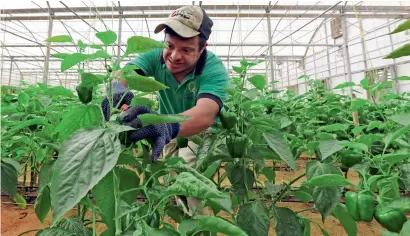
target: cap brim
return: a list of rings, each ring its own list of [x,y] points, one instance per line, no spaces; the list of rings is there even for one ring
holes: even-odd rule
[[[201,33],[189,27],[179,21],[175,20],[167,20],[167,21],[157,26],[154,31],[156,33],[158,33],[165,29],[166,26],[170,27],[175,32],[182,37],[187,38],[193,37],[198,35]]]

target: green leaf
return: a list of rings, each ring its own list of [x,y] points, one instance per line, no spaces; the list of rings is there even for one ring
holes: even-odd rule
[[[146,37],[140,36],[132,36],[134,37],[130,37],[127,41],[126,55],[137,53],[142,53],[158,48],[166,48],[168,47],[164,44],[155,40]]]
[[[48,89],[45,94],[51,96],[62,96],[71,97],[75,97],[75,96],[72,91],[61,86],[57,86]]]
[[[24,92],[21,92],[18,96],[18,103],[23,106],[26,107],[28,106],[29,100],[30,99],[28,95]]]
[[[399,77],[394,78],[391,80],[395,81],[399,80],[402,81],[406,81],[410,80],[410,76],[401,76]]]
[[[235,66],[232,66],[233,70],[238,73],[240,74],[244,72],[244,68]]]
[[[307,203],[312,200],[312,196],[308,193],[304,191],[298,190],[299,191],[295,191],[294,194],[296,197],[304,203]]]
[[[154,78],[150,78],[136,74],[134,75],[125,76],[125,78],[128,84],[128,89],[133,90],[135,90],[145,92],[154,92],[160,90],[169,88],[167,86],[157,81]]]
[[[117,39],[117,34],[114,32],[110,30],[102,32],[100,32],[96,33],[96,37],[99,38],[102,43],[106,46],[113,44]]]
[[[190,119],[190,117],[189,116],[181,115],[175,115],[155,114],[151,114],[148,113],[140,115],[138,117],[141,121],[143,125],[143,126],[154,125],[152,124],[171,123],[181,123],[186,121]]]
[[[18,171],[12,164],[1,161],[1,190],[6,192],[9,196],[13,196],[16,194],[17,186]]]
[[[315,176],[310,179],[309,180],[302,183],[303,185],[307,185],[313,187],[321,187],[340,186],[344,186],[349,185],[354,186],[354,184],[353,184],[342,176],[338,174],[322,174],[324,175]]]
[[[98,85],[104,83],[105,76],[104,75],[88,73],[81,73],[81,76],[82,80],[81,84],[86,87],[93,87]]]
[[[36,233],[36,236],[76,236],[76,234],[67,230],[59,228],[54,227],[52,228],[46,228],[41,230]]]
[[[263,133],[263,136],[267,142],[270,148],[278,154],[280,158],[288,164],[293,170],[297,170],[296,163],[295,158],[294,158],[292,153],[289,147],[284,140],[279,132],[275,131],[268,131]]]
[[[343,173],[336,167],[330,164],[324,163],[322,163],[318,161],[311,161],[307,164],[306,169],[306,175],[308,179],[310,179],[316,176],[324,175],[325,174],[335,174],[343,176]]]
[[[409,19],[405,21],[396,27],[393,31],[388,34],[392,35],[390,34],[394,34],[410,29],[410,19]]]
[[[313,195],[312,196],[315,204],[315,208],[321,213],[322,217],[322,222],[324,222],[326,217],[329,215],[340,201],[342,196],[342,192],[340,188],[341,187],[336,187],[332,186],[334,187],[315,187],[313,191]]]
[[[409,220],[405,222],[400,232],[400,236],[406,236],[410,235],[410,222]]]
[[[179,195],[196,197],[201,199],[218,198],[223,198],[222,194],[215,188],[213,188],[200,180],[190,173],[188,172],[182,172],[176,177],[176,181],[170,186],[167,188],[165,193],[168,195]]]
[[[364,126],[358,126],[351,130],[353,131],[351,131],[354,135],[355,136],[356,136],[364,130],[367,126],[363,125]]]
[[[384,144],[385,142],[385,146],[384,150],[386,150],[386,149],[389,144],[409,131],[410,127],[410,125],[408,125],[397,129],[393,132],[388,133],[383,139]]]
[[[219,213],[222,209],[223,210],[232,214],[233,213],[232,206],[232,202],[230,198],[230,194],[226,192],[225,192],[221,194],[224,198],[211,198],[206,200],[205,206],[210,206],[213,211],[215,215]]]
[[[203,172],[207,166],[205,165],[212,153],[212,148],[216,140],[217,136],[215,135],[206,135],[200,144],[196,154],[196,167],[195,167],[199,172]]]
[[[345,124],[330,124],[332,125],[323,126],[318,129],[318,131],[334,132],[335,131],[345,131],[347,127],[346,126]]]
[[[248,81],[254,85],[254,86],[260,90],[263,90],[264,89],[266,85],[266,81],[264,76],[260,75],[255,75],[253,76],[249,78],[248,77]]]
[[[315,203],[315,208],[318,209],[322,216],[322,220],[324,223],[325,218],[332,212],[334,208],[340,200],[342,196],[342,192],[340,187],[314,187],[312,196]],[[306,171],[306,175],[308,180],[316,176],[327,174],[337,174],[343,176],[343,173],[336,167],[330,164],[325,163],[321,163],[318,161],[311,161],[307,164]]]
[[[95,59],[99,58],[110,59],[113,57],[105,51],[103,50],[99,50],[94,53],[90,55],[89,56],[90,59]]]
[[[387,208],[400,209],[406,211],[410,210],[410,198],[406,197],[401,197],[392,201],[385,205]]]
[[[108,231],[104,233],[108,235],[110,231],[115,235],[115,223],[114,218],[116,217],[115,212],[115,208],[116,200],[114,194],[114,186],[113,173],[111,170],[107,175],[102,178],[94,187],[92,190],[96,205],[102,212],[102,216],[103,222],[107,225]],[[115,172],[118,179],[119,189],[122,192],[139,186],[140,179],[135,171],[122,168],[115,168]],[[130,205],[133,203],[137,196],[138,192],[134,191],[135,192],[130,192],[125,195],[122,195],[119,201],[123,201]]]
[[[239,207],[239,211],[237,217],[237,225],[247,232],[247,234],[250,235],[267,236],[269,231],[269,226],[270,222],[269,215],[266,209],[257,201],[253,201],[244,204]]]
[[[40,220],[40,222],[44,223],[44,220],[49,212],[51,207],[50,190],[48,186],[45,186],[39,194],[35,202],[34,209],[38,219]]]
[[[198,222],[197,231],[205,231],[218,233],[222,233],[225,235],[235,236],[239,235],[242,236],[246,236],[247,234],[240,228],[223,218],[215,216],[198,216]]]
[[[349,213],[348,213],[345,205],[339,203],[334,209],[332,213],[333,216],[339,220],[344,229],[348,236],[356,236],[357,234],[357,224],[355,220],[351,217]]]
[[[86,129],[75,133],[72,137],[64,142],[60,149],[59,155],[54,167],[50,188],[51,196],[51,201],[53,212],[53,221],[54,223],[62,216],[79,202],[89,190],[101,180],[116,164],[121,150],[121,145],[119,140],[116,135],[107,134],[104,129],[96,129],[92,130]]]
[[[39,163],[43,161],[46,156],[48,149],[48,147],[44,148],[38,149],[36,156],[36,162]]]
[[[264,167],[262,170],[262,172],[266,177],[269,181],[274,182],[275,182],[275,169],[271,167]]]
[[[383,178],[378,180],[377,183],[377,187],[379,190],[378,200],[380,204],[385,204],[401,197],[400,196],[398,181],[398,177],[396,176],[391,176],[389,177]]]
[[[62,141],[66,139],[73,133],[77,130],[83,128],[88,128],[96,126],[100,124],[102,120],[100,107],[97,105],[79,105],[71,109],[63,115],[63,118],[61,122],[57,127],[55,132],[60,134],[58,139]]]
[[[46,107],[50,105],[52,101],[52,98],[51,98],[47,96],[40,96],[39,100],[41,105],[41,106]]]
[[[393,165],[400,162],[404,160],[406,160],[410,158],[410,153],[406,153],[408,154],[386,154],[379,157],[383,159],[386,161],[391,165]]]
[[[103,49],[102,46],[93,44],[89,46],[91,47],[89,48],[98,49]]]
[[[120,71],[122,74],[130,71],[134,71],[138,69],[139,69],[139,67],[135,65],[131,64],[127,65],[120,69],[122,70]]]
[[[73,40],[71,36],[67,35],[56,35],[58,36],[53,36],[45,40],[47,42],[57,42],[61,43],[68,42],[73,42]]]
[[[229,172],[228,176],[229,180],[232,185],[233,191],[240,201],[241,201],[246,198],[244,197],[253,186],[255,179],[253,173],[254,172],[249,169],[244,167],[236,166]]]
[[[360,81],[361,87],[366,90],[367,90],[370,84],[370,79],[367,77],[366,77]]]
[[[343,142],[340,144],[344,146],[345,147],[346,147],[362,151],[367,152],[368,152],[368,146],[365,144],[356,142],[352,142],[346,141],[347,142]]]
[[[18,193],[16,193],[12,198],[19,207],[21,209],[26,209],[27,205],[27,203],[24,197]]]
[[[359,98],[355,99],[351,102],[351,110],[354,111],[358,110],[362,108],[363,108],[364,105],[368,103],[368,100],[363,99]]]
[[[281,184],[272,184],[271,182],[267,181],[265,181],[265,186],[266,186],[269,193],[272,197],[274,197],[285,188],[285,185]]]
[[[84,50],[88,45],[81,40],[80,41],[79,39],[77,44],[80,49]]]
[[[400,113],[402,114],[398,114],[393,116],[388,117],[389,119],[394,121],[401,125],[406,126],[410,125],[410,113]]]
[[[349,87],[355,86],[357,85],[353,82],[345,82],[343,83],[342,83],[336,86],[334,89],[341,89]]]
[[[67,230],[67,231],[75,233],[75,235],[80,236],[91,236],[92,234],[92,232],[87,229],[83,224],[83,221],[79,218],[75,216],[67,218],[63,218],[60,222],[58,222],[56,226],[59,228]]]
[[[303,236],[303,232],[302,227],[296,215],[293,211],[288,208],[284,207],[276,207],[276,205],[273,209],[274,221],[274,227],[277,234],[277,236]]]
[[[344,148],[342,147],[343,142],[333,139],[330,140],[325,140],[319,141],[319,148],[320,152],[322,155],[322,160],[324,160],[328,157]]]
[[[50,161],[48,162],[43,163],[40,169],[39,176],[38,191],[40,192],[46,187],[50,184],[51,180],[54,163],[55,162]]]
[[[297,78],[300,79],[309,79],[309,76],[305,74],[301,75]]]
[[[68,56],[72,54],[66,53],[54,53],[56,54],[52,54],[49,56],[56,58],[64,59]]]
[[[410,55],[410,43],[409,43],[400,47],[393,51],[388,55],[382,58],[385,59],[392,59],[399,58],[401,57]]]
[[[23,123],[19,123],[15,125],[14,125],[8,130],[6,134],[3,134],[2,139],[5,140],[12,136],[17,132],[32,125],[45,125],[46,123],[46,121],[42,118],[34,118],[36,119],[31,119],[26,121]]]
[[[84,61],[90,58],[90,55],[86,54],[78,53],[74,53],[65,57],[61,63],[61,72],[63,72],[79,63]]]

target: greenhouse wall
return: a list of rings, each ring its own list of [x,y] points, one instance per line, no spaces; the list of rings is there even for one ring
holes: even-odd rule
[[[353,82],[358,83],[366,76],[365,71],[374,70],[381,74],[386,70],[387,78],[389,79],[401,76],[408,76],[410,73],[410,61],[408,57],[404,57],[397,59],[383,59],[383,57],[406,43],[410,40],[409,32],[403,32],[391,35],[388,34],[400,24],[405,21],[400,19],[360,19],[350,18],[346,20],[351,76]],[[298,79],[302,74],[306,74],[311,78],[325,80],[327,87],[332,88],[341,83],[348,81],[348,72],[346,64],[343,36],[333,39],[330,34],[331,30],[330,23],[331,19],[324,19],[311,40],[311,44],[339,44],[342,46],[336,47],[321,47],[315,46],[307,48],[304,70],[302,63],[294,62],[287,62],[279,65],[281,72],[278,79],[284,86],[282,87],[296,86],[299,94],[306,92],[306,87],[304,79]],[[400,93],[410,91],[410,81],[397,81],[395,91]],[[362,93],[356,93],[356,97],[365,97],[364,91],[360,88],[354,89]],[[289,84],[286,76],[289,72],[290,77]],[[364,42],[362,39],[363,34]]]

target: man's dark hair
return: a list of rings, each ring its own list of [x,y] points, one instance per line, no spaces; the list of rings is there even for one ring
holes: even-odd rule
[[[168,34],[172,36],[175,36],[182,40],[187,40],[187,38],[182,37],[175,32],[175,31],[170,28],[171,27],[166,26],[165,29],[165,34]],[[207,42],[205,37],[200,34],[198,35],[199,37],[199,50],[202,50],[204,47],[206,42]]]

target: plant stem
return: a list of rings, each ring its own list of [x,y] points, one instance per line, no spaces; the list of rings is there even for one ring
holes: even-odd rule
[[[115,200],[115,221],[115,235],[117,236],[121,234],[121,218],[117,218],[119,211],[119,191],[118,187],[119,187],[116,174],[114,170],[114,169],[112,170],[113,174],[114,194]]]
[[[278,202],[285,194],[286,193],[287,193],[292,184],[293,184],[300,179],[306,175],[305,173],[301,175],[291,181],[287,184],[286,185],[285,189],[274,199],[274,203]]]
[[[309,208],[297,211],[294,211],[295,215],[296,214],[307,211],[316,209],[313,207],[311,207]]]

